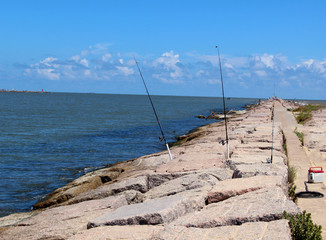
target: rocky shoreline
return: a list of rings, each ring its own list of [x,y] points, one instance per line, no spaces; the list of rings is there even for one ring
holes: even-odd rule
[[[118,163],[106,168],[89,173],[56,190],[34,206],[35,210],[27,213],[13,214],[0,219],[0,239],[155,239],[291,239],[290,231],[287,220],[282,219],[283,211],[293,214],[301,213],[295,202],[288,199],[288,167],[283,148],[284,138],[280,122],[275,121],[274,138],[273,163],[268,163],[267,158],[271,156],[272,138],[272,100],[267,100],[250,108],[242,115],[234,114],[228,121],[231,158],[226,160],[226,147],[223,142],[225,133],[223,122],[214,123],[199,128],[194,132],[182,137],[179,143],[171,148],[174,158],[171,162],[166,151],[165,151]],[[286,109],[294,107],[288,101],[279,100]]]

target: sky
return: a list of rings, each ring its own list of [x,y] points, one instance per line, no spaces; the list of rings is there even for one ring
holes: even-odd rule
[[[138,0],[101,1],[65,0],[48,1],[42,0],[0,0],[0,89],[31,90],[42,90],[56,92],[69,92],[129,94],[147,94],[135,64],[134,57],[138,62],[150,93],[154,95],[167,95],[221,97],[221,84],[217,44],[220,50],[225,96],[232,97],[268,98],[274,95],[281,98],[300,99],[317,99],[326,100],[326,1],[322,0],[276,0],[270,1],[252,0],[196,0]]]

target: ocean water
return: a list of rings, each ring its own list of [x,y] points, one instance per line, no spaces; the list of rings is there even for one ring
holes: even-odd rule
[[[60,93],[0,93],[0,217],[16,212],[28,211],[39,200],[47,194],[86,173],[113,163],[130,159],[166,149],[164,144],[159,141],[160,132],[147,96],[133,95],[91,94]],[[184,134],[197,127],[216,121],[199,119],[193,116],[201,114],[207,115],[211,109],[222,111],[222,98],[152,96],[159,117],[168,142],[175,141],[176,137]],[[225,100],[228,109],[241,109],[244,105],[257,103],[257,99],[243,99],[234,98]]]

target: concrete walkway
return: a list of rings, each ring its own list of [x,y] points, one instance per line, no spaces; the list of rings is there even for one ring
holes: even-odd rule
[[[322,166],[320,161],[314,161],[310,159],[307,153],[298,138],[294,132],[295,128],[299,127],[292,113],[286,110],[279,102],[275,102],[275,121],[280,122],[283,130],[286,141],[287,148],[290,165],[296,167],[296,174],[295,185],[297,186],[296,193],[298,192],[305,191],[305,187],[304,182],[307,181],[307,176],[309,167],[314,166]],[[323,229],[323,234],[322,232],[323,239],[326,239],[326,197],[322,198],[312,198],[306,199],[302,198],[298,198],[297,204],[301,209],[302,211],[305,210],[309,213],[311,213],[314,223],[321,225]],[[324,183],[317,183],[313,184],[308,184],[309,191],[317,191],[322,193],[326,195],[325,187]]]

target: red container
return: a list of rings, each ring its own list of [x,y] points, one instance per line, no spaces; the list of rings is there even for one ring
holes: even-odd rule
[[[324,182],[324,172],[322,167],[310,167],[308,171],[308,182],[311,183],[320,183]]]

